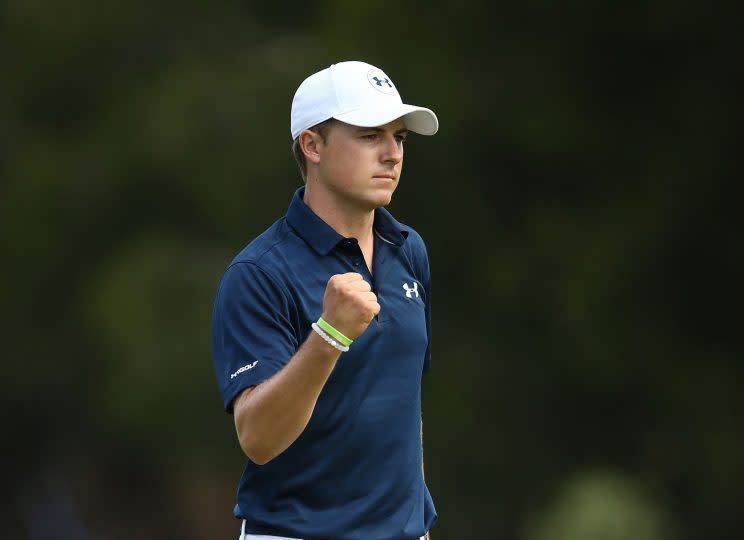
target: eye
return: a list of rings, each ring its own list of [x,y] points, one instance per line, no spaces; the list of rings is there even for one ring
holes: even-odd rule
[[[406,141],[407,135],[407,133],[404,133],[396,135],[396,140],[397,140],[402,143]]]

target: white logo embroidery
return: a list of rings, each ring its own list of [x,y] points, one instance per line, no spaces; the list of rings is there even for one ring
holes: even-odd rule
[[[251,369],[256,366],[257,362],[258,364],[258,359],[252,363],[244,366],[240,368],[235,372],[230,375],[231,380],[240,374]]]
[[[419,297],[418,284],[418,283],[414,281],[413,286],[414,287],[409,287],[408,283],[404,283],[403,286],[404,291],[405,289],[406,297],[408,298],[412,298],[412,293],[416,293],[415,294],[417,298]]]

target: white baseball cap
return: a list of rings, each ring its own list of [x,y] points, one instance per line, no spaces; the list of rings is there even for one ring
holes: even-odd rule
[[[291,134],[293,139],[297,138],[301,131],[331,118],[353,125],[363,127],[377,127],[388,123],[402,116],[408,130],[425,135],[434,135],[438,129],[438,120],[434,112],[427,108],[404,104],[393,82],[382,70],[364,62],[348,61],[334,64],[306,78],[299,86],[294,96],[291,111]]]

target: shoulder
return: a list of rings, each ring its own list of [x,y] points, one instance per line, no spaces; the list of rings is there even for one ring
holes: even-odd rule
[[[229,266],[242,263],[252,263],[258,266],[268,263],[270,265],[272,256],[272,252],[281,252],[288,248],[287,244],[290,240],[291,229],[286,222],[286,218],[281,218],[274,223],[267,229],[255,238],[238,253],[231,262]]]
[[[430,278],[429,258],[425,242],[421,234],[412,227],[408,225],[398,222],[400,226],[401,231],[406,238],[402,246],[403,251],[411,262],[416,274],[422,282],[427,283]]]
[[[396,237],[400,238],[402,235],[402,247],[404,251],[410,254],[417,254],[426,256],[426,245],[421,235],[411,226],[405,223],[398,221],[386,208],[379,208],[375,219],[380,219],[381,230],[390,234],[390,238]]]
[[[426,245],[423,238],[416,230],[411,227],[406,225],[401,225],[405,228],[403,230],[407,231],[408,233],[405,244],[407,245],[412,252],[423,255],[425,258],[427,254]]]
[[[285,218],[281,218],[256,237],[239,252],[226,267],[220,283],[219,292],[225,289],[233,289],[237,287],[244,289],[272,289],[283,296],[287,296],[282,286],[281,270],[287,255],[296,249],[294,236]]]
[[[409,225],[399,222],[397,222],[401,232],[405,238],[402,247],[411,257],[418,259],[428,260],[427,250],[425,242],[421,234]]]

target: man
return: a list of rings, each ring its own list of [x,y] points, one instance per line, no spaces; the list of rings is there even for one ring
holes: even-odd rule
[[[419,234],[398,222],[385,210],[399,182],[403,158],[403,143],[409,131],[432,136],[438,129],[438,120],[430,109],[403,104],[391,79],[381,70],[363,62],[340,62],[310,76],[299,87],[292,102],[291,119],[293,150],[305,183],[294,195],[286,215],[248,245],[227,268],[218,290],[213,315],[214,367],[226,410],[233,413],[240,446],[248,457],[238,490],[234,515],[242,520],[241,540],[297,539],[308,540],[415,540],[426,537],[437,515],[423,477],[421,413],[421,377],[430,365],[430,276],[426,249]]]

